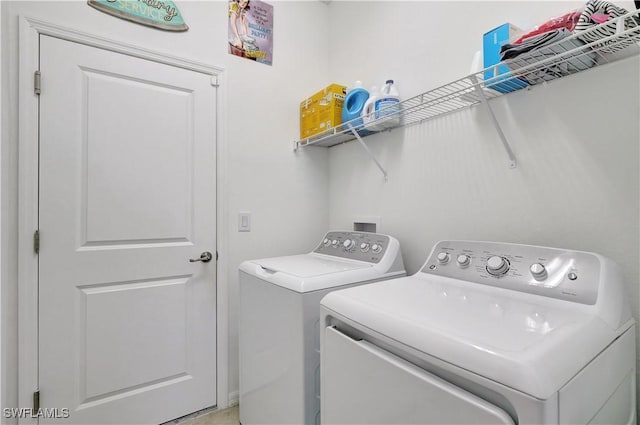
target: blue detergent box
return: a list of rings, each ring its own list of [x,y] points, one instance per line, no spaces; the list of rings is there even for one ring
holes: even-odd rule
[[[501,62],[500,48],[505,44],[521,30],[508,22],[489,31],[483,35],[483,58],[484,78],[485,81],[497,77],[494,83],[485,84],[485,86],[494,90],[505,93],[517,90],[528,86],[528,83],[520,79],[511,77],[509,68],[505,65],[493,66]],[[508,82],[501,83],[498,81],[508,79]]]

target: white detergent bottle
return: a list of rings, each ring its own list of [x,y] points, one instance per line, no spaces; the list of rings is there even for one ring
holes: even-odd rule
[[[400,126],[400,98],[399,93],[395,86],[393,80],[387,80],[375,102],[375,117],[380,120],[379,125],[383,128],[390,128]]]
[[[377,122],[373,122],[376,118],[376,100],[378,100],[380,93],[377,86],[372,86],[371,88],[369,97],[365,103],[363,107],[362,114],[362,120],[364,124],[364,130],[372,132],[380,131],[385,128]]]

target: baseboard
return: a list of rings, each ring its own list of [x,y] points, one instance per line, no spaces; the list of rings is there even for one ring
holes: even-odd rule
[[[231,407],[236,405],[239,404],[239,391],[232,391],[234,392],[230,392],[228,396],[228,406]]]

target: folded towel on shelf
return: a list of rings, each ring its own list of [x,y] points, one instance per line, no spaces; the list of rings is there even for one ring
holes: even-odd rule
[[[558,17],[553,18],[537,26],[532,30],[522,35],[511,43],[514,44],[521,44],[526,39],[557,29],[565,28],[570,31],[573,31],[582,13],[582,9],[577,9]]]
[[[590,49],[586,48],[583,41],[575,37],[571,37],[572,33],[564,27],[526,39],[520,44],[504,44],[501,49],[501,58],[512,71],[513,75],[533,85],[590,68],[595,64],[595,55]],[[521,69],[532,64],[540,64],[522,72]],[[550,58],[554,58],[548,62],[540,63]]]
[[[501,48],[501,59],[504,60],[511,59],[530,51],[552,44],[572,34],[564,28],[549,31],[539,35],[525,39],[519,44],[504,44]]]
[[[603,15],[608,15],[610,20],[628,14],[627,10],[604,0],[591,0],[586,5],[574,29],[575,32],[580,34],[579,38],[587,43],[595,43],[602,39],[616,35],[616,23],[598,23],[603,20],[599,18]],[[596,50],[603,53],[613,53],[629,46],[640,40],[640,19],[637,15],[626,18],[624,24],[625,30],[635,29],[631,33],[591,46]]]

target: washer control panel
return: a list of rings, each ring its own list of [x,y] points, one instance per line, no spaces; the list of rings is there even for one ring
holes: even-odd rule
[[[389,245],[389,236],[372,233],[346,232],[328,232],[318,246],[314,251],[317,253],[373,263],[378,263],[384,257]]]
[[[437,244],[421,272],[493,286],[586,304],[596,304],[600,279],[600,258],[590,253],[533,246],[501,243],[466,241],[442,241]]]

